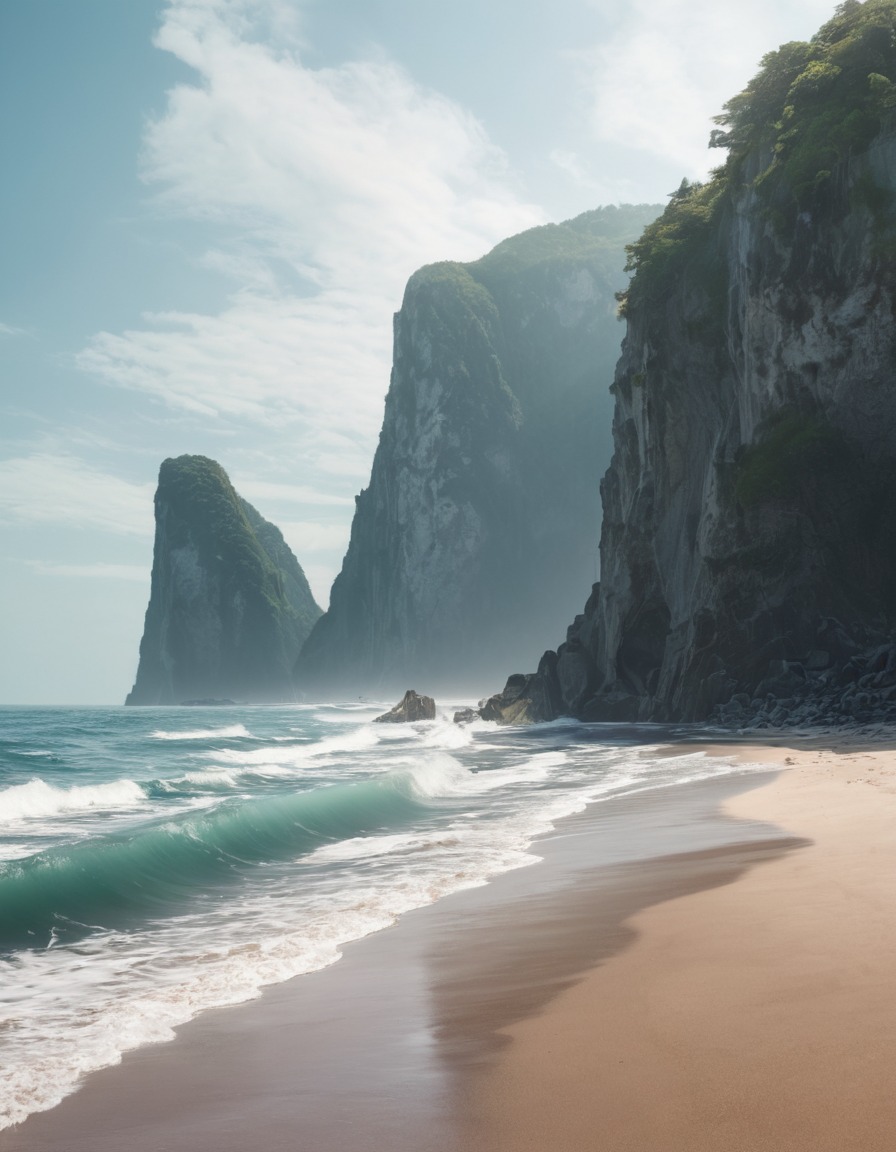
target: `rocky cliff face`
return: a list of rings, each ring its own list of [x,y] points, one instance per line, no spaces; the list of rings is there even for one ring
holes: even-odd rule
[[[559,711],[594,719],[702,719],[715,712],[724,717],[830,719],[829,709],[866,719],[880,715],[896,684],[887,650],[896,611],[896,309],[896,131],[893,108],[896,103],[896,4],[889,0],[845,4],[810,44],[790,44],[765,59],[763,73],[727,107],[716,142],[730,150],[728,161],[706,186],[682,186],[664,215],[631,250],[636,273],[623,304],[629,327],[615,377],[614,456],[602,486],[601,580],[543,677],[560,700]]]
[[[608,391],[621,336],[613,294],[623,281],[624,247],[659,210],[644,207],[600,209],[564,224],[535,229],[502,243],[484,259],[471,264],[443,263],[424,268],[411,278],[395,321],[393,374],[369,487],[359,495],[348,553],[332,591],[330,608],[308,639],[296,668],[298,686],[317,693],[401,690],[407,685],[475,689],[552,637],[576,605],[582,583],[595,578],[599,477],[609,460],[612,401]]]
[[[277,528],[237,495],[221,465],[202,456],[184,456],[163,461],[155,501],[156,530],[151,591],[136,680],[126,704],[176,704],[190,699],[225,698],[253,702],[273,702],[294,699],[290,673],[299,650],[320,613],[301,568]]]

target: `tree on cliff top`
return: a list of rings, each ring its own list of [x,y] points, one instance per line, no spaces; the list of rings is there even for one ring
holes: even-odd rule
[[[714,121],[719,126],[711,133],[710,146],[729,150],[727,159],[706,183],[683,184],[671,197],[666,211],[628,249],[628,271],[635,273],[629,289],[618,295],[623,316],[633,302],[660,297],[673,277],[690,268],[704,279],[713,266],[712,238],[717,217],[730,195],[751,184],[761,195],[766,211],[781,229],[790,226],[799,212],[813,209],[824,196],[834,166],[847,157],[866,150],[896,105],[896,0],[847,0],[809,42],[789,42],[762,58],[760,70],[743,91],[728,101]]]

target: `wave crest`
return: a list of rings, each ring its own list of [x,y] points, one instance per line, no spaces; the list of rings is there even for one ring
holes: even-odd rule
[[[100,785],[73,786],[67,789],[54,787],[37,777],[27,783],[10,787],[0,792],[0,824],[32,818],[43,818],[61,813],[91,810],[109,810],[134,807],[146,801],[146,795],[140,785],[133,781],[124,779]]]
[[[236,724],[218,728],[180,731],[170,730],[159,730],[149,733],[149,738],[162,741],[190,741],[212,739],[223,739],[252,738],[252,734],[247,730],[243,724]]]

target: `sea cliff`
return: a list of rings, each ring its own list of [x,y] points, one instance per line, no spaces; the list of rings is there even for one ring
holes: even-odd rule
[[[896,236],[895,5],[889,0],[863,4],[846,4],[809,44],[790,44],[767,56],[751,86],[727,105],[713,141],[729,153],[707,184],[682,184],[663,215],[629,251],[634,278],[620,301],[628,327],[615,377],[614,456],[602,484],[601,578],[557,653],[548,653],[528,691],[530,719],[565,713],[593,719],[704,719],[712,715],[737,722],[871,720],[890,715],[896,690],[896,650],[890,648],[896,600],[896,514],[891,496],[896,469],[896,324],[894,318]]]
[[[388,694],[414,683],[426,688],[487,686],[505,668],[550,641],[575,609],[582,585],[596,578],[599,478],[610,459],[612,406],[609,388],[622,334],[614,294],[626,281],[624,248],[660,210],[654,206],[598,209],[561,225],[539,227],[503,242],[483,259],[469,264],[443,263],[422,268],[410,279],[394,326],[394,365],[369,486],[358,497],[348,552],[332,590],[330,606],[306,643],[295,670],[299,688],[322,695],[380,690]]]

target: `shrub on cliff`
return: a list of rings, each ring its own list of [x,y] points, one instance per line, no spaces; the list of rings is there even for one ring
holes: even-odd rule
[[[678,276],[691,275],[712,288],[714,223],[730,197],[749,185],[758,190],[766,210],[780,229],[789,229],[800,212],[812,210],[824,200],[833,169],[848,156],[863,153],[896,107],[896,0],[846,0],[810,42],[790,42],[763,57],[760,70],[743,91],[728,101],[714,122],[720,126],[712,132],[709,146],[728,150],[728,157],[705,184],[683,182],[661,217],[646,228],[640,239],[628,247],[628,270],[635,274],[628,290],[618,295],[622,315],[629,313],[632,304],[659,300]]]

